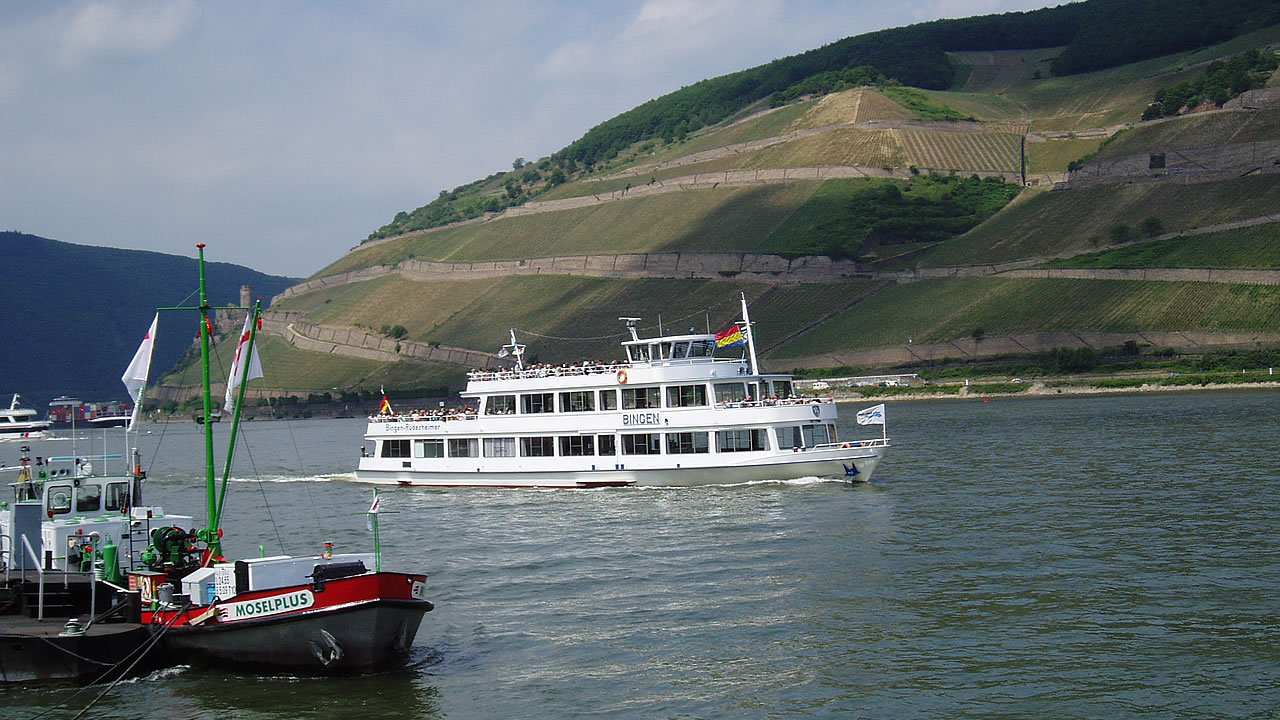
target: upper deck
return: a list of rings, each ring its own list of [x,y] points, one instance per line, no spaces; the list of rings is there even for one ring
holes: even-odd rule
[[[537,389],[562,389],[580,387],[595,387],[629,384],[719,379],[751,375],[751,366],[746,357],[730,358],[715,358],[716,336],[709,334],[674,335],[643,339],[636,337],[633,329],[633,339],[622,343],[627,360],[609,363],[590,361],[568,365],[537,365],[501,370],[474,370],[469,373],[469,383],[463,397],[472,397],[488,393]]]

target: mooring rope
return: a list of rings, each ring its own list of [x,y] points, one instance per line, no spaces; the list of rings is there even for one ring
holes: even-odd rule
[[[61,708],[85,692],[94,687],[104,678],[108,677],[111,672],[130,660],[136,652],[138,656],[127,666],[113,682],[78,713],[72,720],[78,720],[112,690],[146,655],[192,605],[188,602],[145,643],[126,656],[103,672],[98,679],[76,691],[60,702],[33,716],[31,720],[37,720]]]

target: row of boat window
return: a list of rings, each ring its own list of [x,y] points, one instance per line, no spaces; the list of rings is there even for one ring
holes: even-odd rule
[[[626,455],[650,455],[665,454],[699,454],[711,452],[713,436],[715,451],[721,453],[769,450],[769,434],[765,427],[733,430],[648,433],[602,434],[481,438],[413,439],[390,439],[382,441],[380,455],[385,458],[503,457],[602,456]],[[777,449],[812,447],[834,441],[834,427],[823,423],[773,428]]]
[[[483,414],[496,415],[552,413],[557,411],[557,394],[559,412],[582,412],[619,410],[619,396],[622,410],[697,407],[708,406],[708,389],[706,384],[640,387],[616,389],[498,395],[486,397]],[[730,382],[713,384],[715,402],[719,404],[757,401],[757,387],[755,383]],[[773,381],[770,388],[775,396],[788,397],[793,394],[790,381]]]
[[[102,486],[91,483],[83,483],[77,488],[70,484],[55,484],[48,486],[46,494],[46,509],[49,514],[54,515],[71,513],[73,509],[77,513],[90,513],[102,511],[119,511],[130,506],[130,487],[128,482],[106,483],[105,494]]]

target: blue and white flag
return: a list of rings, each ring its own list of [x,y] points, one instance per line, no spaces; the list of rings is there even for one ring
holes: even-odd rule
[[[885,404],[879,405],[864,409],[858,412],[856,416],[858,425],[885,424]]]

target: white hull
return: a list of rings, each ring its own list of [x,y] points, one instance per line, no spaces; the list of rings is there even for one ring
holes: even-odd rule
[[[39,429],[41,430],[5,432],[0,434],[0,441],[19,441],[43,439],[49,437],[47,430]]]
[[[854,481],[868,481],[887,451],[887,445],[854,449],[842,448],[804,450],[746,464],[697,467],[680,467],[588,470],[580,471],[550,470],[519,470],[495,472],[427,471],[402,470],[376,471],[359,470],[356,474],[358,480],[378,484],[408,486],[521,488],[574,488],[624,486],[659,487],[684,487],[766,481],[781,481],[807,477],[838,478]]]
[[[6,410],[0,408],[0,440],[29,440],[45,438],[52,421],[37,419],[35,410],[18,407],[19,396],[14,393],[10,407]]]

